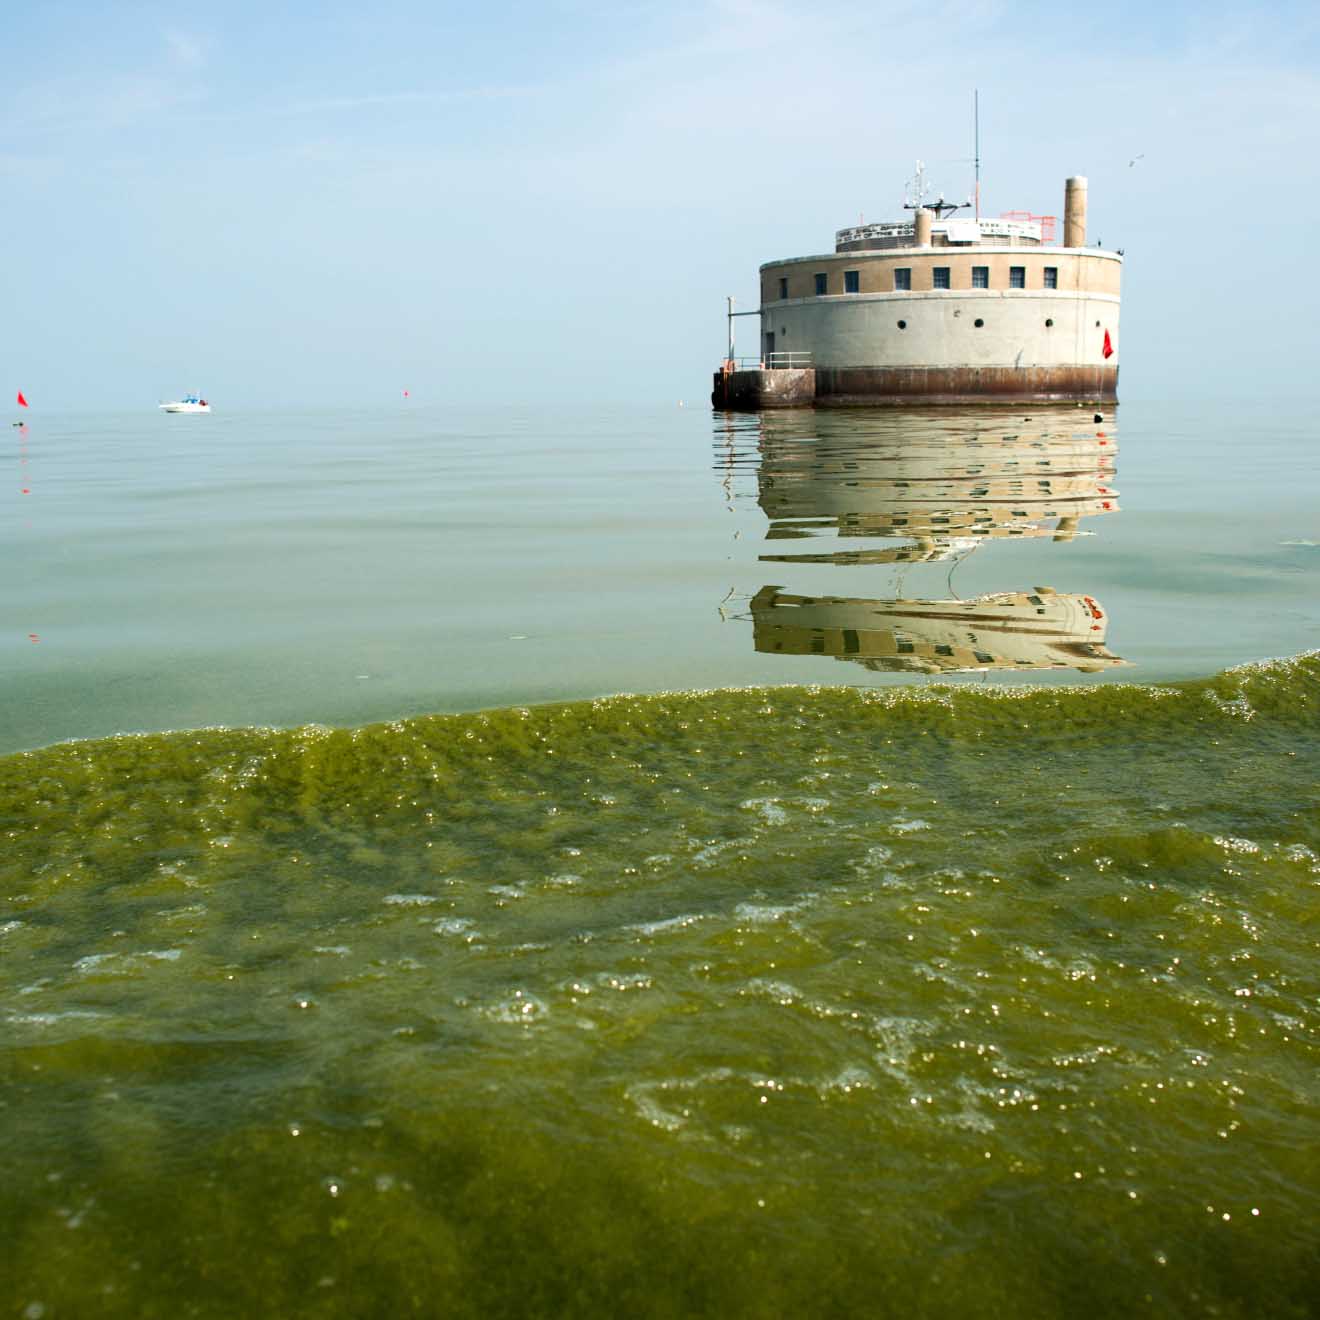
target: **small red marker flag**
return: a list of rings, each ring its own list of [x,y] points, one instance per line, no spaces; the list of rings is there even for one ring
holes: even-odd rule
[[[19,405],[25,408],[29,407],[29,406],[21,390],[17,394],[17,401]]]
[[[1102,356],[1107,360],[1114,352],[1109,331],[1106,329],[1104,335],[1104,339],[1102,352]]]

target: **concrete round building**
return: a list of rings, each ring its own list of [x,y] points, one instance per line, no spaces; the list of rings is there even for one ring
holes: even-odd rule
[[[1049,245],[1051,218],[943,219],[944,208],[915,210],[912,221],[858,226],[837,232],[834,253],[769,261],[760,267],[761,357],[744,371],[730,359],[715,376],[715,406],[760,407],[799,404],[925,404],[1046,401],[1114,402],[1117,390],[1121,254],[1086,246],[1086,179],[1076,176],[1066,181],[1062,247]]]

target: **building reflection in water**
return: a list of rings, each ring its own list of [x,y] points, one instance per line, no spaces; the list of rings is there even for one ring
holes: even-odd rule
[[[1092,596],[1038,586],[961,599],[952,592],[952,568],[988,540],[1018,538],[1074,539],[1083,520],[1118,510],[1114,481],[1117,443],[1113,424],[1072,410],[1041,411],[1029,418],[996,412],[867,413],[796,410],[748,417],[725,432],[721,444],[729,475],[749,462],[755,465],[757,501],[769,521],[766,540],[775,544],[758,558],[776,564],[903,565],[947,563],[949,587],[945,598],[923,599],[790,594],[780,586],[764,586],[750,601],[755,648],[766,653],[833,656],[875,669],[933,673],[981,670],[1071,668],[1090,673],[1128,663],[1106,650],[1107,613]],[[845,549],[784,546],[829,536],[862,542]]]

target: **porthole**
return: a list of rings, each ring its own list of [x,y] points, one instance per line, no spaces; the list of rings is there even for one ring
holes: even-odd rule
[[[1053,319],[1047,317],[1045,324],[1047,328],[1052,327],[1054,323]]]
[[[1098,319],[1095,323],[1095,328],[1100,328],[1101,324],[1101,323]]]
[[[978,317],[974,322],[974,326],[977,328],[982,328],[984,325],[984,320]]]
[[[908,323],[904,320],[899,320],[897,323],[898,328],[901,330],[906,329]]]

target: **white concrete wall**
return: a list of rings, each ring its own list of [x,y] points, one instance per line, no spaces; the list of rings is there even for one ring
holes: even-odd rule
[[[766,332],[774,332],[776,351],[811,352],[816,367],[985,367],[1118,366],[1119,356],[1119,298],[1111,295],[1039,290],[959,290],[912,293],[838,295],[776,302],[762,309],[762,348]],[[1106,360],[1102,354],[1106,328],[1115,354]]]

